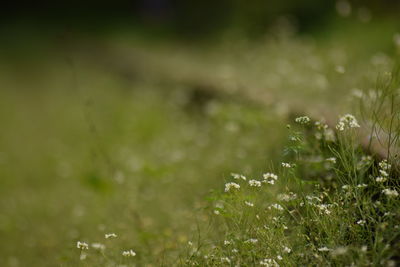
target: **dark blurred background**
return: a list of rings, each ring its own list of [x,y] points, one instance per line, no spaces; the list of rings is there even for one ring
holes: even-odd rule
[[[31,26],[36,25],[65,30],[102,31],[118,26],[129,27],[138,31],[149,31],[164,35],[187,39],[211,37],[229,29],[249,37],[255,38],[263,35],[268,27],[282,16],[288,17],[300,33],[316,31],[325,25],[337,12],[344,17],[358,17],[362,20],[368,21],[373,13],[374,17],[390,16],[395,18],[400,16],[400,1],[392,0],[371,0],[333,1],[307,0],[300,1],[286,0],[275,1],[255,0],[205,0],[197,1],[175,0],[150,0],[84,1],[73,0],[69,1],[6,1],[1,4],[0,20],[3,28],[18,23],[25,23]]]

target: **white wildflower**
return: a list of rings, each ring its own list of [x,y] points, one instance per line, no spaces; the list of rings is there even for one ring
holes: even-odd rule
[[[384,170],[379,170],[380,174],[385,177],[388,177],[390,175]]]
[[[231,176],[234,177],[232,178],[237,180],[241,179],[245,181],[246,181],[246,177],[244,175],[235,173],[231,173]]]
[[[346,254],[348,250],[348,248],[346,247],[338,247],[334,249],[331,253],[333,257],[334,257]]]
[[[377,177],[376,177],[375,181],[379,183],[382,183],[388,180],[387,179],[386,177],[379,176]]]
[[[227,257],[221,257],[221,261],[222,263],[226,263],[230,264],[231,262],[231,260]]]
[[[350,114],[346,114],[340,118],[338,123],[336,126],[336,127],[339,131],[343,131],[352,128],[359,128],[360,126],[354,116]]]
[[[334,157],[329,157],[331,158],[327,158],[325,161],[335,164],[336,164],[337,159]]]
[[[189,241],[188,240],[188,245],[191,246],[193,246],[193,242]]]
[[[357,224],[362,226],[366,224],[366,221],[364,220],[360,220],[356,222],[358,223]]]
[[[116,238],[118,236],[114,233],[107,233],[109,234],[105,234],[105,238],[108,239],[112,238]]]
[[[270,173],[267,173],[263,174],[263,180],[264,178],[263,182],[266,183],[274,185],[272,184],[274,184],[277,179],[278,181],[278,176],[276,174]]]
[[[302,124],[308,124],[310,122],[310,118],[307,116],[302,116],[295,119],[296,124],[297,123]]]
[[[291,253],[291,249],[285,246],[284,245],[283,250],[285,253]]]
[[[245,201],[245,204],[250,207],[254,207],[254,204],[251,202]]]
[[[135,257],[136,255],[136,253],[131,249],[132,250],[123,251],[122,254],[124,257]]]
[[[284,258],[280,255],[277,255],[277,258],[279,261],[283,259]]]
[[[217,215],[221,214],[220,213],[220,211],[218,210],[214,210],[214,214]]]
[[[286,168],[290,168],[294,167],[292,164],[284,162],[281,163],[282,167]]]
[[[224,240],[224,245],[226,246],[231,244],[232,243],[228,240]]]
[[[85,242],[77,241],[77,245],[76,245],[78,249],[84,250],[88,250],[89,248],[88,244]]]
[[[80,254],[80,260],[85,260],[87,258],[87,254],[83,252]]]
[[[244,242],[247,243],[256,244],[258,241],[258,239],[252,238],[249,239]]]
[[[238,253],[238,250],[236,249],[232,249],[232,253]]]
[[[277,199],[281,201],[290,202],[288,201],[295,200],[297,198],[297,194],[293,193],[294,192],[289,192],[289,194],[278,194]]]
[[[387,160],[382,160],[379,164],[379,166],[382,170],[389,171],[391,167],[391,164],[388,163]]]
[[[326,247],[320,247],[322,248],[318,248],[318,251],[322,252],[326,252],[332,250]]]
[[[240,189],[240,185],[236,183],[232,182],[228,183],[226,183],[225,186],[225,192],[229,192],[232,188],[235,189],[239,190]]]
[[[277,210],[282,211],[284,210],[282,206],[276,203],[277,204],[273,204],[269,206],[269,209],[273,208]]]
[[[359,184],[358,183],[357,188],[365,188],[369,185],[365,184]]]
[[[249,180],[249,185],[253,187],[261,187],[261,182],[257,180]]]
[[[399,193],[394,189],[387,189],[389,188],[382,190],[382,194],[383,192],[386,196],[391,197],[398,197]]]
[[[259,264],[263,266],[272,267],[279,267],[279,265],[275,260],[271,259],[264,259],[262,260],[261,260]]]
[[[98,250],[105,250],[105,245],[100,243],[92,243],[91,246],[93,249]]]

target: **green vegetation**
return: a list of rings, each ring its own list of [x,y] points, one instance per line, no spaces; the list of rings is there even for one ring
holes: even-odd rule
[[[255,40],[237,37],[237,33],[223,33],[219,41],[195,45],[179,41],[163,41],[146,37],[133,36],[122,30],[70,41],[56,40],[50,32],[27,34],[14,28],[12,39],[1,35],[0,89],[0,236],[0,266],[339,266],[397,266],[400,262],[400,192],[398,155],[400,130],[400,75],[396,67],[396,57],[400,52],[400,38],[396,22],[390,17],[368,22],[348,18],[331,20],[322,17],[326,31],[298,33],[289,20],[282,20],[272,26],[265,38]],[[252,32],[252,25],[240,24],[241,16],[230,19]],[[27,40],[29,48],[22,44],[15,40]],[[303,26],[308,29],[312,28],[308,19]],[[235,6],[241,7],[243,1],[237,1]]]

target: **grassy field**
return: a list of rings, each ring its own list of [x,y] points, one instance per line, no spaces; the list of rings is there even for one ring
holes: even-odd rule
[[[396,155],[392,153],[385,161],[364,150],[360,145],[360,132],[368,127],[389,136],[389,147],[398,149],[399,123],[399,74],[393,71],[400,47],[394,36],[396,24],[390,20],[369,27],[334,25],[330,35],[312,38],[290,34],[286,29],[257,43],[241,40],[227,41],[196,47],[170,42],[156,45],[148,40],[128,37],[124,34],[103,37],[96,41],[109,49],[105,56],[126,55],[124,63],[119,56],[110,62],[95,59],[100,54],[87,53],[87,39],[72,49],[45,38],[31,39],[31,50],[4,44],[0,71],[0,209],[0,236],[0,266],[305,266],[397,266],[400,261],[400,213],[398,165]],[[334,127],[314,119],[316,115],[334,120]],[[127,62],[139,68],[135,71],[123,64]],[[140,55],[140,61],[132,63],[134,55]],[[117,68],[116,62],[124,65],[126,69]],[[343,116],[349,112],[356,116]]]

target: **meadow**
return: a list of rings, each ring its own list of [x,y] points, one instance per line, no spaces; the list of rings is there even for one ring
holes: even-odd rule
[[[227,35],[215,42],[195,46],[175,41],[156,41],[122,32],[64,42],[37,31],[34,37],[21,34],[2,42],[0,70],[0,236],[0,266],[391,266],[397,266],[400,261],[400,192],[398,155],[400,128],[400,74],[396,65],[400,50],[400,37],[396,20],[389,18],[367,24],[359,21],[335,21],[327,33],[314,36],[300,36],[284,20],[268,36],[256,42]],[[17,40],[29,40],[29,50],[14,44]]]

